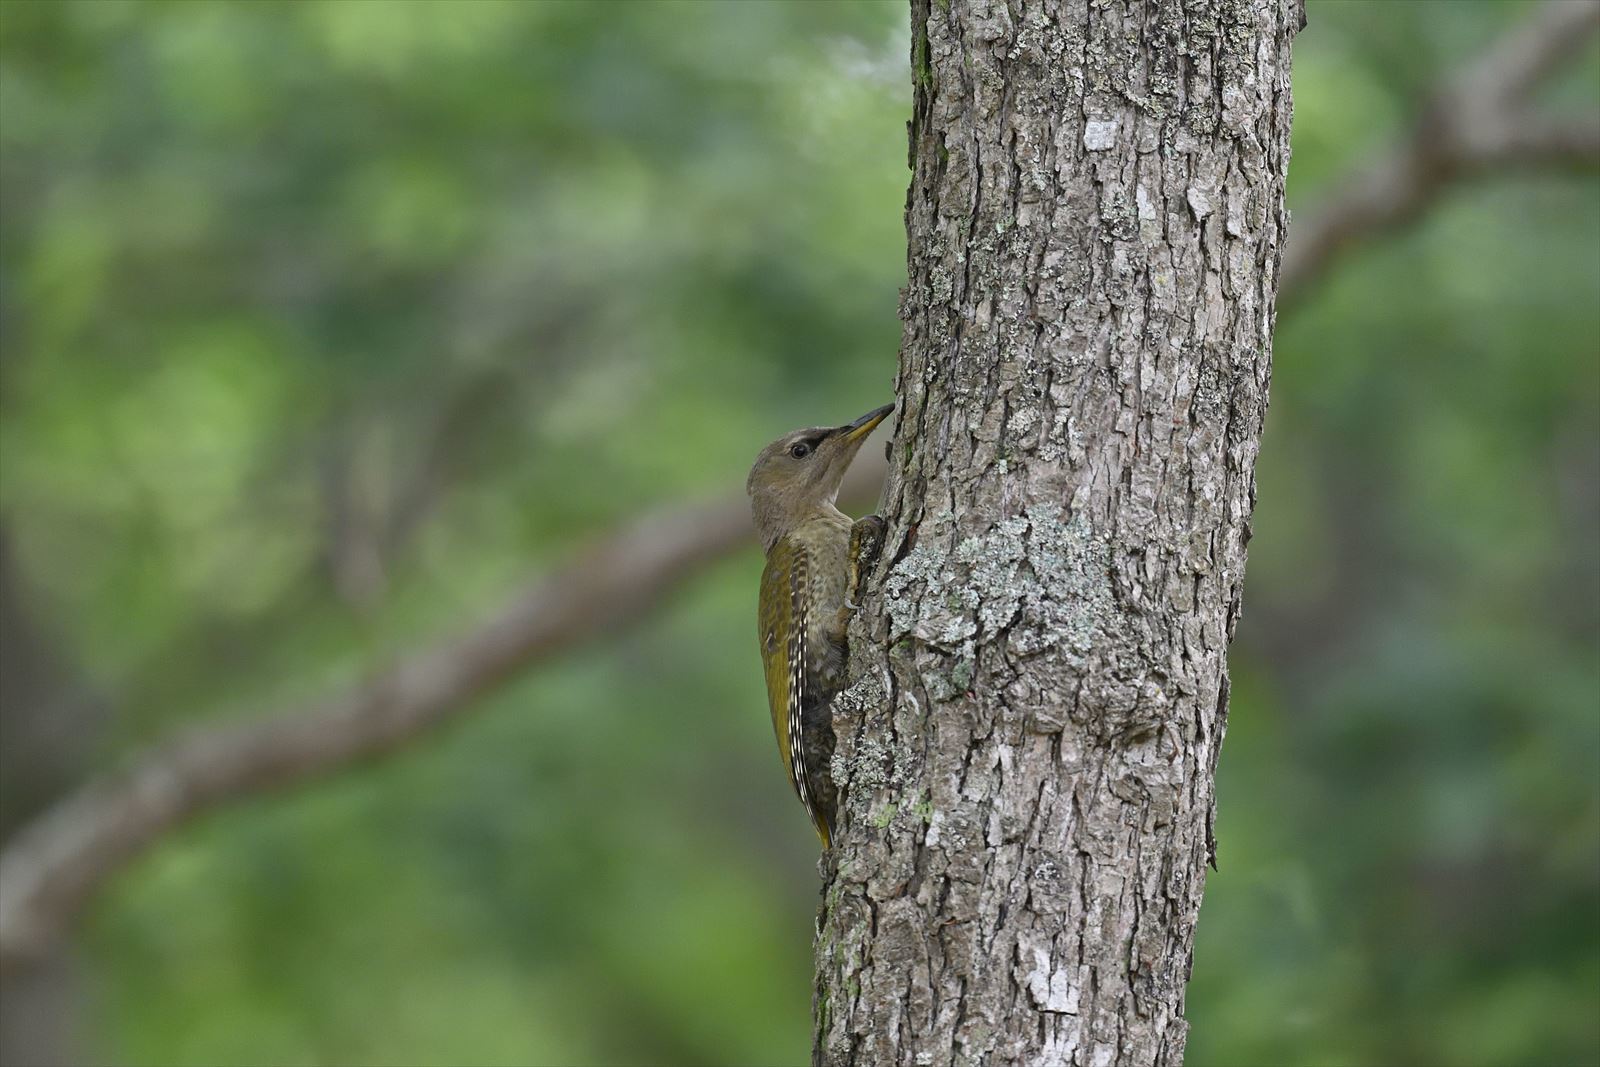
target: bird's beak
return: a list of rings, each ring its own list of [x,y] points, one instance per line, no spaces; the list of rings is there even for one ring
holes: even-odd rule
[[[826,453],[826,460],[814,468],[820,483],[830,489],[830,494],[837,493],[838,487],[848,467],[865,439],[894,409],[894,405],[890,404],[873,410],[853,422],[833,429],[819,447]]]
[[[894,403],[876,409],[862,416],[853,422],[835,430],[845,444],[856,444],[869,435],[894,409]]]

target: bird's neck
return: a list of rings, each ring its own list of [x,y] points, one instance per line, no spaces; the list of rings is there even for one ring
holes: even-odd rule
[[[820,539],[835,539],[842,535],[847,537],[853,521],[829,500],[810,510],[788,525],[785,531],[778,540],[794,540],[804,543],[810,543]],[[772,545],[766,547],[770,553]]]

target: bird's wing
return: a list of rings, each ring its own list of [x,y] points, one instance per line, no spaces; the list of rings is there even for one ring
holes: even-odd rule
[[[807,628],[805,591],[809,561],[804,547],[787,538],[780,540],[769,553],[761,584],[759,619],[760,637],[771,718],[786,774],[802,802],[810,810],[806,778],[800,763],[800,715],[806,682],[804,644]]]

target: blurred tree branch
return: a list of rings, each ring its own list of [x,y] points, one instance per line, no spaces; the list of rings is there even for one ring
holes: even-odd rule
[[[1325,202],[1303,222],[1293,225],[1284,256],[1279,305],[1301,298],[1340,256],[1359,243],[1401,227],[1421,216],[1454,182],[1493,171],[1555,167],[1600,168],[1600,115],[1569,120],[1541,116],[1527,109],[1527,99],[1537,85],[1580,49],[1600,25],[1600,3],[1592,0],[1552,0],[1434,92],[1408,135],[1336,184]]]
[[[742,495],[652,511],[626,524],[528,588],[488,622],[411,654],[360,684],[312,705],[254,716],[248,722],[200,726],[137,757],[126,770],[80,788],[22,829],[0,854],[0,968],[7,971],[47,952],[89,896],[113,873],[171,828],[226,802],[309,780],[389,751],[473,706],[473,701],[532,665],[635,620],[694,575],[753,539],[747,504]],[[882,461],[857,463],[846,494],[859,499],[874,493],[885,469]]]
[[[169,830],[228,802],[308,781],[393,750],[472,707],[474,701],[527,668],[635,620],[703,569],[746,544],[752,536],[743,495],[654,511],[624,525],[562,568],[535,583],[489,621],[402,658],[364,683],[314,704],[257,716],[246,722],[199,726],[134,758],[125,771],[85,784],[21,829],[0,854],[0,967],[6,971],[49,952],[99,885]],[[1325,206],[1296,227],[1285,252],[1279,306],[1305,296],[1338,257],[1417,218],[1457,180],[1489,171],[1517,168],[1600,165],[1600,117],[1571,121],[1529,114],[1524,103],[1534,87],[1585,43],[1600,23],[1600,2],[1554,0],[1435,93],[1408,138],[1337,182]],[[857,463],[846,496],[868,498],[884,474],[882,461]],[[425,498],[433,471],[425,462],[419,482]]]

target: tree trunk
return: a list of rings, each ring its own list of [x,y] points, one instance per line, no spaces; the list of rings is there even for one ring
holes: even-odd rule
[[[827,1064],[1179,1064],[1185,1043],[1184,993],[1207,860],[1213,858],[1213,780],[1229,695],[1225,654],[1239,608],[1258,442],[1266,405],[1290,128],[1290,41],[1302,18],[1295,0],[912,0],[914,112],[898,419],[883,513],[891,528],[873,591],[852,627],[851,687],[835,702],[835,777],[844,790],[836,848],[827,855],[817,946],[816,1061]]]

